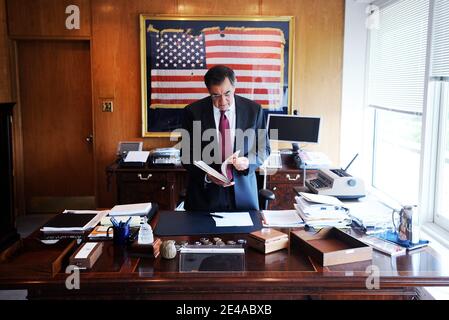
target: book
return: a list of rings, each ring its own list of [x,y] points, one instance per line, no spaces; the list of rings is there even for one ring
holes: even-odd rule
[[[227,184],[231,183],[231,179],[227,176],[227,172],[226,168],[228,164],[232,163],[233,158],[238,156],[240,152],[240,150],[238,150],[224,161],[221,166],[221,173],[216,170],[207,164],[203,161],[194,161],[194,165],[204,171],[208,174],[221,181]]]
[[[109,216],[147,216],[150,211],[152,207],[152,202],[146,203],[127,204],[123,205],[117,205],[112,208],[109,213]]]

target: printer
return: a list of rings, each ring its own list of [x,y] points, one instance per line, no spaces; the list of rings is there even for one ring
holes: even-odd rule
[[[354,177],[347,173],[346,170],[337,168],[324,168],[318,170],[318,174],[316,178],[310,178],[305,181],[306,186],[314,193],[321,195],[325,195],[334,196],[340,199],[357,199],[365,196],[366,195],[364,183],[362,179]]]

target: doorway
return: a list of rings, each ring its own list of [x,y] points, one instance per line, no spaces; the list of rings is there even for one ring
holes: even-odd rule
[[[26,40],[19,40],[17,46],[18,70],[22,128],[23,154],[23,178],[26,213],[59,212],[65,209],[95,209],[92,102],[90,51],[90,41]]]

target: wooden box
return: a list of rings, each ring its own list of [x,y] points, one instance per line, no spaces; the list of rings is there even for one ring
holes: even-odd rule
[[[135,241],[129,246],[128,251],[129,252],[131,256],[140,257],[156,258],[159,256],[160,252],[160,247],[162,242],[160,238],[155,237],[154,240],[153,244],[149,245],[144,245],[138,244],[137,240]]]
[[[289,238],[288,240],[288,235],[282,232],[269,228],[264,228],[260,230],[253,232],[249,234],[248,243],[249,246],[265,254],[286,248],[288,248]]]
[[[62,239],[53,244],[46,244],[35,238],[25,238],[18,241],[0,253],[0,279],[25,278],[31,274],[37,277],[42,276],[46,277],[50,276],[52,277],[61,271],[67,262],[70,255],[75,249],[76,245],[76,241],[71,239]]]
[[[323,266],[329,266],[362,261],[371,260],[372,258],[372,248],[364,243],[358,240],[344,232],[336,228],[324,228],[314,234],[303,230],[290,232],[290,251],[294,253],[299,251],[303,251],[313,258]]]
[[[95,263],[101,255],[103,246],[103,242],[87,242],[82,244],[70,258],[70,264],[78,266],[80,268],[88,269],[92,268]]]

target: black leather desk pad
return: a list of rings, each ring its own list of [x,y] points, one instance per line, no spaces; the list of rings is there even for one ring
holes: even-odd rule
[[[208,216],[208,212],[167,211],[163,211],[159,213],[159,219],[154,232],[158,236],[182,236],[197,235],[220,234],[249,233],[262,229],[262,223],[260,213],[257,211],[249,211],[254,226],[216,227],[213,217]],[[244,212],[243,209],[237,212]]]

